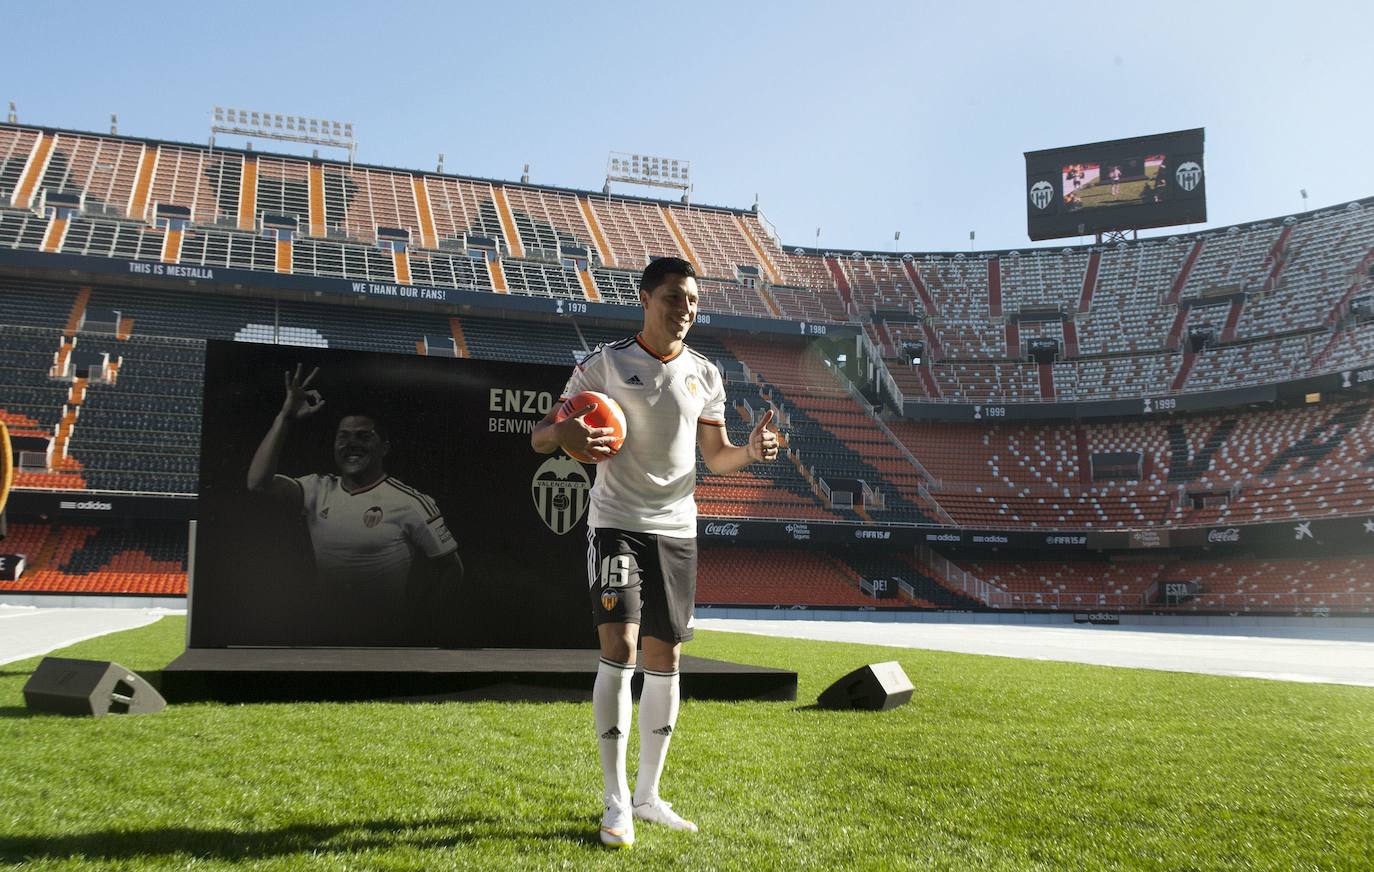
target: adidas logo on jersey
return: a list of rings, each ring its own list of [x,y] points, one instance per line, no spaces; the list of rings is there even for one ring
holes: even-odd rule
[[[628,385],[639,386],[643,386],[643,382],[637,374],[633,374],[624,382]]]
[[[601,734],[599,738],[613,740],[621,738],[623,734],[621,732],[617,727],[613,726],[607,731]]]

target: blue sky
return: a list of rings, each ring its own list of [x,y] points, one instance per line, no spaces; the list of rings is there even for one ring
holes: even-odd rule
[[[1304,187],[1312,209],[1374,194],[1374,115],[1369,108],[1374,82],[1374,4],[1356,2],[1071,4],[1051,3],[539,3],[517,4],[310,2],[21,4],[10,0],[0,13],[12,52],[0,82],[0,99],[17,102],[20,122],[105,131],[112,111],[127,135],[205,142],[211,106],[224,105],[354,121],[362,162],[432,170],[441,150],[451,172],[517,180],[526,162],[533,182],[599,190],[612,149],[691,159],[697,202],[746,208],[758,198],[785,243],[828,247],[889,249],[898,230],[901,250],[966,250],[971,229],[980,248],[1028,247],[1023,203],[1024,151],[1201,126],[1206,128],[1211,227],[1299,211]],[[293,150],[263,142],[260,150]]]

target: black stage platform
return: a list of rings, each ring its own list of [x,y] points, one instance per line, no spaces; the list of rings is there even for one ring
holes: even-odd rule
[[[388,700],[393,701],[492,700],[519,701],[590,701],[599,656],[595,649],[464,649],[452,650],[396,648],[189,648],[162,671],[161,691],[169,702],[199,701],[256,702]],[[795,701],[798,677],[795,672],[688,656],[681,657],[681,693],[685,699]],[[644,677],[639,671],[632,685],[637,696]]]

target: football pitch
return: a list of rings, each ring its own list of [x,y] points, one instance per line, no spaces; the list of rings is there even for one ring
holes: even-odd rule
[[[1374,869],[1374,689],[1160,672],[702,631],[689,653],[797,670],[800,698],[794,703],[686,703],[664,777],[664,796],[703,830],[694,836],[641,825],[629,853],[608,853],[596,842],[600,786],[589,703],[174,705],[161,714],[93,720],[29,715],[19,692],[38,659],[0,666],[0,866],[40,869],[250,868],[281,869],[656,869]],[[887,713],[827,712],[808,706],[826,685],[858,664],[896,658],[918,688],[911,704]],[[62,655],[115,660],[151,678],[182,649],[184,618],[167,617],[149,626],[81,642]]]
[[[1158,166],[1146,167],[1146,179],[1120,182],[1119,193],[1114,197],[1111,192],[1112,185],[1110,180],[1099,179],[1079,188],[1075,192],[1082,203],[1082,208],[1094,208],[1121,205],[1139,204],[1149,181],[1153,180],[1158,173]]]

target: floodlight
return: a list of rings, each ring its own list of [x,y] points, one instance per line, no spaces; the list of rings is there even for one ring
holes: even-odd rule
[[[686,191],[690,190],[690,161],[627,153],[610,152],[608,159],[605,190],[609,191],[610,182],[614,181],[632,184],[671,188]]]
[[[272,139],[333,147],[348,150],[350,165],[357,151],[352,123],[307,117],[215,106],[212,111],[211,144],[213,149],[215,133],[222,133],[255,138]]]

